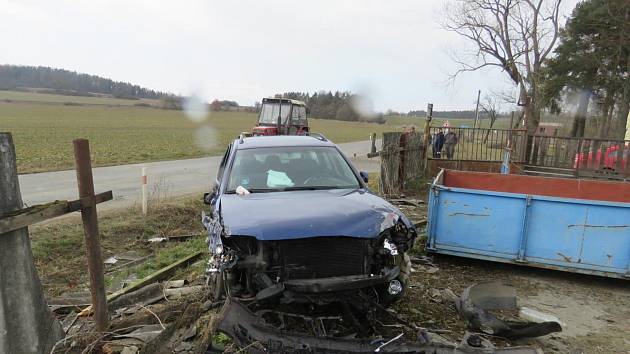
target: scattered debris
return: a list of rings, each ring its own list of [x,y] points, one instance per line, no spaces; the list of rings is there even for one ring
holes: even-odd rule
[[[204,252],[203,251],[199,251],[183,258],[168,266],[157,271],[134,283],[122,289],[107,296],[108,303],[121,296],[139,289],[149,284],[160,281],[174,273],[178,268],[189,265],[199,259]],[[85,316],[91,313],[91,306],[81,311],[80,316]]]
[[[405,199],[399,198],[391,198],[393,199],[388,199],[388,201],[394,204],[399,205],[407,205],[412,206],[417,208],[421,208],[423,206],[420,204],[424,204],[424,201],[422,200],[406,198]]]
[[[536,337],[545,335],[550,333],[562,331],[560,323],[553,321],[539,323],[535,322],[523,322],[512,320],[501,320],[487,310],[516,310],[516,294],[513,287],[494,282],[486,282],[473,285],[465,289],[461,297],[455,300],[455,304],[459,313],[466,322],[470,329],[476,331],[495,336],[513,339],[528,337]]]
[[[180,242],[187,241],[193,238],[202,236],[200,235],[202,234],[189,234],[185,235],[181,235],[161,236],[155,236],[147,239],[147,242],[152,243],[173,242]]]
[[[519,317],[529,321],[538,323],[551,322],[556,322],[563,326],[567,325],[563,323],[555,316],[543,313],[539,311],[530,308],[524,307],[519,308]]]
[[[139,328],[129,333],[112,337],[116,339],[126,338],[130,338],[137,339],[145,343],[146,343],[154,339],[164,331],[164,327],[158,324],[159,325],[146,325]]]
[[[123,256],[118,256],[119,259],[128,260],[128,262],[116,266],[109,269],[105,271],[105,274],[113,273],[121,270],[138,264],[152,257],[151,253],[150,255],[145,256],[141,257],[137,257],[133,259],[130,259],[126,257],[123,258]]]
[[[183,296],[201,292],[203,291],[205,287],[203,286],[193,286],[189,287],[185,287],[173,289],[165,289],[164,292],[165,296],[170,300],[171,299],[177,299]]]
[[[164,283],[164,287],[165,289],[178,288],[183,287],[185,284],[185,280],[173,280],[171,281],[167,281]]]
[[[117,263],[118,261],[118,259],[114,256],[112,256],[103,261],[103,263],[109,265],[113,265]]]
[[[218,330],[229,335],[242,350],[250,353],[310,352],[337,352],[356,353],[379,352],[453,354],[476,353],[486,353],[537,354],[537,349],[522,347],[514,347],[479,351],[479,347],[463,346],[445,341],[433,342],[430,334],[423,334],[418,337],[422,340],[402,341],[403,334],[398,334],[389,340],[369,338],[357,338],[353,335],[340,338],[324,334],[319,336],[306,336],[287,331],[278,330],[267,322],[262,320],[239,301],[228,297],[221,311],[218,322]],[[468,339],[471,343],[476,344],[476,339]]]

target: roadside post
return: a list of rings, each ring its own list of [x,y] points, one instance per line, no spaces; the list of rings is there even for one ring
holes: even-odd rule
[[[95,197],[90,155],[89,142],[85,139],[75,139],[73,142],[79,196],[82,206],[81,213],[83,222],[87,253],[87,260],[90,279],[90,286],[92,302],[97,330],[103,331],[107,328],[108,322],[108,317],[101,250],[96,207],[96,201]]]
[[[142,191],[142,213],[145,217],[146,216],[148,211],[148,203],[147,182],[147,174],[146,167],[142,167],[141,177]]]

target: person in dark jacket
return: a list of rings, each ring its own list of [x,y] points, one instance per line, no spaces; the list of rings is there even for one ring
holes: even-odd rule
[[[444,144],[444,140],[445,138],[444,134],[441,129],[434,135],[433,140],[433,158],[441,158],[441,151]]]
[[[458,142],[458,138],[454,131],[449,129],[447,129],[447,133],[444,137],[444,147],[446,151],[447,159],[452,159],[454,155],[454,149],[456,145]]]

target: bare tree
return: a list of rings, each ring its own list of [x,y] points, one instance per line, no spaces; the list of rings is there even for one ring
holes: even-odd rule
[[[542,66],[554,48],[559,34],[559,9],[562,0],[450,0],[447,6],[444,27],[469,40],[472,49],[459,51],[452,56],[460,67],[453,76],[453,78],[464,72],[475,71],[485,67],[497,67],[504,71],[519,89],[519,105],[524,106],[526,126],[530,134],[536,131],[540,118],[539,90],[542,78]]]

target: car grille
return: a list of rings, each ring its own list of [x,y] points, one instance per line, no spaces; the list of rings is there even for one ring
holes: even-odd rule
[[[368,240],[364,239],[347,237],[317,237],[296,240],[280,241],[278,245],[282,272],[285,279],[309,279],[350,275],[365,274]]]

